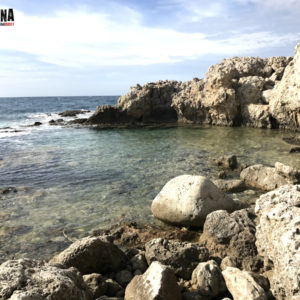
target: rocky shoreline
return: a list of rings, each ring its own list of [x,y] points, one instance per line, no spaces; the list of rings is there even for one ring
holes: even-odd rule
[[[300,170],[277,162],[274,167],[259,165],[248,166],[240,163],[234,155],[218,157],[211,160],[220,168],[220,173],[231,174],[231,179],[216,179],[218,186],[204,176],[184,175],[170,180],[152,202],[152,211],[155,217],[167,223],[178,226],[164,229],[148,224],[139,224],[135,222],[127,222],[114,225],[108,229],[95,230],[90,236],[76,241],[65,250],[55,256],[49,262],[30,259],[9,260],[0,265],[0,299],[7,299],[141,299],[193,299],[298,299],[300,295],[299,264],[300,260],[299,251],[300,237],[299,233],[300,199]],[[236,181],[246,189],[257,188],[269,192],[260,196],[254,204],[234,200],[223,191],[228,191],[228,186],[237,186]],[[11,188],[2,192],[17,192]]]
[[[218,178],[212,181],[206,177],[186,174],[170,179],[152,202],[152,213],[157,219],[177,227],[162,229],[149,224],[125,223],[115,225],[108,229],[96,230],[89,236],[76,241],[49,261],[41,261],[27,258],[6,261],[0,267],[0,299],[75,299],[175,300],[230,299],[280,299],[300,300],[300,170],[277,162],[273,166],[240,164],[234,155],[213,158],[213,162],[220,168]],[[90,126],[100,128],[112,128],[144,126],[177,126],[181,124],[204,124],[226,126],[245,126],[267,128],[282,128],[299,132],[300,124],[300,44],[297,44],[294,58],[282,57],[262,58],[233,58],[211,67],[204,79],[194,79],[188,82],[161,81],[131,88],[129,93],[119,98],[117,106],[100,106],[88,120],[78,118],[68,122],[60,119],[50,121],[52,125]],[[258,189],[265,193],[251,203],[232,198],[228,193],[234,192],[238,193],[248,189]],[[75,117],[83,112],[75,111],[62,112],[60,116]],[[0,194],[18,192],[12,187],[0,190]],[[297,144],[300,138],[294,137],[290,142]]]

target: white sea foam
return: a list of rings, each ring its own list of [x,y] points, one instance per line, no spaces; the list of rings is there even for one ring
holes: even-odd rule
[[[9,124],[9,127],[0,127],[0,138],[7,138],[16,136],[27,135],[39,131],[48,130],[63,127],[59,125],[54,126],[49,124],[49,121],[61,119],[65,121],[69,121],[74,119],[83,118],[89,118],[94,112],[84,112],[81,114],[79,114],[75,117],[63,117],[56,113],[32,113],[27,115],[25,119],[19,122],[14,122]],[[32,126],[35,122],[39,122],[43,124],[37,126]]]

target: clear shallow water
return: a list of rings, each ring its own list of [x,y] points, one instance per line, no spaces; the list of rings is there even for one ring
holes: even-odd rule
[[[290,146],[282,141],[282,137],[291,136],[289,132],[243,128],[198,127],[182,127],[166,129],[95,130],[54,127],[47,124],[50,118],[58,118],[57,112],[69,109],[93,109],[98,105],[106,103],[114,104],[118,97],[65,97],[63,98],[38,98],[0,99],[0,128],[9,127],[22,132],[12,132],[8,135],[3,134],[0,143],[0,187],[17,186],[21,191],[0,196],[0,260],[23,256],[47,258],[64,248],[68,243],[63,232],[72,237],[84,236],[94,229],[112,224],[123,219],[147,221],[153,221],[150,209],[151,201],[169,179],[182,174],[200,174],[214,178],[219,170],[209,162],[211,157],[232,153],[237,154],[240,162],[274,164],[277,160],[300,168],[300,154],[288,154]],[[25,124],[31,124],[37,121],[42,121],[43,125],[39,127],[21,127]],[[236,198],[246,196],[235,194]]]

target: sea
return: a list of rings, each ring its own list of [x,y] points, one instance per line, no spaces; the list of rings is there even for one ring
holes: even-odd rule
[[[0,262],[11,258],[29,257],[47,259],[62,250],[70,244],[70,239],[74,240],[87,235],[95,229],[104,228],[121,221],[136,221],[153,223],[164,226],[151,215],[151,202],[167,182],[173,177],[184,174],[204,175],[214,180],[219,171],[210,158],[228,154],[235,154],[240,162],[249,164],[260,163],[272,165],[279,161],[296,167],[300,166],[300,154],[289,154],[290,146],[281,139],[294,135],[290,132],[264,129],[217,127],[191,125],[169,128],[108,129],[102,130],[49,125],[49,121],[63,118],[57,114],[66,110],[76,109],[89,111],[77,116],[81,118],[90,116],[98,105],[108,104],[113,105],[117,103],[118,96],[94,96],[92,97],[48,97],[0,98],[0,189],[11,187],[10,191],[0,193]],[[258,197],[259,191],[248,191],[244,193],[230,195],[237,199]],[[41,126],[30,126],[39,121]]]

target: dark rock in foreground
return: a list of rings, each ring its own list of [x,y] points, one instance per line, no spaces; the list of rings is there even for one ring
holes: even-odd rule
[[[122,267],[126,260],[125,255],[117,246],[111,243],[100,237],[87,237],[73,243],[72,245],[61,253],[55,256],[49,263],[55,264],[59,264],[63,265],[67,267],[76,267],[82,274],[97,273],[99,272],[103,274],[110,272],[119,270]]]
[[[145,245],[146,253],[145,253],[147,261],[149,265],[154,261],[158,261],[165,265],[169,265],[175,270],[175,274],[183,278],[188,280],[191,276],[194,269],[195,269],[199,262],[207,261],[209,256],[208,250],[204,247],[198,244],[194,243],[181,242],[163,239],[154,239]]]

